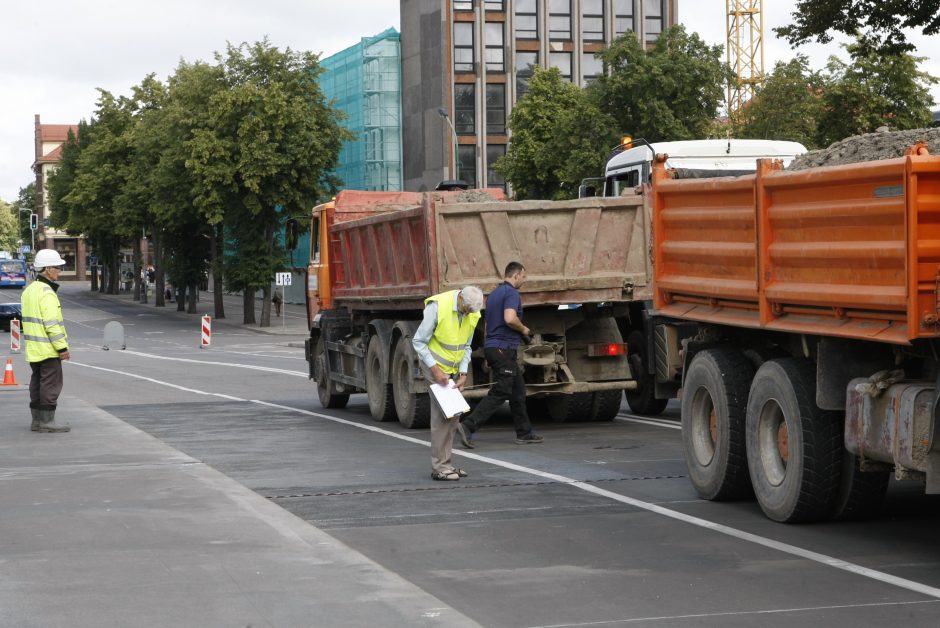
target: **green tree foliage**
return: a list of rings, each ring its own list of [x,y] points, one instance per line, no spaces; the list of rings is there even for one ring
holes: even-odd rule
[[[576,197],[578,185],[583,178],[597,175],[603,168],[607,148],[615,144],[617,136],[613,120],[601,113],[580,88],[563,80],[557,67],[547,70],[537,68],[529,83],[525,96],[513,107],[509,123],[514,135],[507,154],[496,163],[495,169],[511,183],[517,199],[535,198],[558,199]]]
[[[845,46],[852,59],[848,64],[835,57],[831,57],[827,68],[826,85],[823,97],[823,110],[818,121],[817,145],[825,146],[849,136],[873,131],[882,125],[901,130],[925,127],[932,121],[930,107],[934,104],[929,88],[938,80],[917,68],[918,63],[924,59],[905,53],[888,54],[866,51],[861,43]]]
[[[33,181],[26,186],[19,189],[17,198],[12,204],[18,216],[19,231],[20,237],[25,244],[32,244],[32,236],[29,224],[29,215],[36,211],[36,205],[35,182]]]
[[[799,55],[788,62],[779,62],[743,112],[743,120],[735,131],[737,136],[761,139],[798,141],[809,148],[817,148],[817,122],[822,112],[823,104],[824,83],[820,74],[810,68],[807,57]]]
[[[905,36],[903,29],[922,29],[923,35],[935,35],[940,33],[940,0],[826,0],[798,0],[794,11],[791,15],[794,21],[791,25],[774,29],[777,35],[787,39],[791,45],[797,46],[813,40],[824,44],[832,40],[832,30],[851,36],[861,34],[860,49],[867,53],[874,51],[893,54],[913,51],[914,47]]]
[[[18,247],[19,234],[18,219],[16,215],[16,208],[10,204],[0,199],[0,250],[13,253]]]
[[[632,33],[627,33],[615,40],[599,55],[608,71],[586,89],[601,110],[614,118],[619,132],[653,141],[696,139],[706,137],[723,101],[724,87],[729,77],[726,65],[722,63],[723,52],[721,46],[708,46],[696,33],[688,34],[682,26],[673,26],[662,33],[651,49],[647,50]]]

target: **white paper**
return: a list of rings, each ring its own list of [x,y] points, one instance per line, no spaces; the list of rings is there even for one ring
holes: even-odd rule
[[[451,379],[446,387],[436,384],[430,384],[430,390],[442,411],[445,419],[451,419],[460,414],[468,412],[470,408],[468,404]]]

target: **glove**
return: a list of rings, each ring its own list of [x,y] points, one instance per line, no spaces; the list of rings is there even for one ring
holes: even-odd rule
[[[522,338],[522,342],[526,345],[531,345],[534,341],[532,336],[530,335],[523,335]]]

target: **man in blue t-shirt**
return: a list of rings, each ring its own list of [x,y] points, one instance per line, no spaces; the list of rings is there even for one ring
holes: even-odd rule
[[[524,378],[517,361],[517,349],[520,343],[529,338],[530,330],[523,322],[523,310],[519,289],[526,279],[525,267],[520,263],[514,261],[505,266],[504,281],[488,297],[485,309],[485,329],[484,354],[492,373],[493,383],[487,395],[472,412],[462,418],[457,428],[462,444],[467,448],[475,448],[472,436],[505,401],[509,401],[510,409],[515,427],[517,444],[543,443],[543,438],[533,433],[526,409],[525,400],[526,392]]]

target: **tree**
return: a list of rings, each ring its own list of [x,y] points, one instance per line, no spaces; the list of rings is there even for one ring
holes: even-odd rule
[[[4,251],[13,252],[18,248],[19,232],[17,210],[10,204],[0,199],[0,250]]]
[[[819,73],[810,69],[807,57],[800,55],[788,62],[779,62],[742,113],[744,120],[734,134],[744,137],[765,139],[797,141],[811,148],[817,148],[817,122],[822,114],[824,82]]]
[[[517,199],[536,198],[559,199],[576,197],[579,182],[585,177],[596,176],[602,172],[607,150],[617,142],[613,121],[598,110],[580,88],[562,79],[560,72],[556,67],[547,70],[536,68],[525,95],[514,107],[509,119],[513,139],[505,156],[497,161],[495,168],[511,185]]]
[[[885,54],[866,50],[862,42],[845,46],[851,57],[851,63],[846,63],[835,57],[831,57],[828,64],[822,114],[818,122],[817,145],[825,146],[849,136],[875,131],[881,125],[900,130],[927,127],[933,118],[930,109],[934,103],[930,91],[930,86],[937,83],[938,79],[918,69],[918,63],[924,59],[905,53]]]
[[[29,221],[29,215],[36,211],[36,205],[35,182],[33,181],[26,186],[19,189],[17,198],[12,204],[18,215],[19,232],[19,236],[25,244],[32,244],[32,236]]]
[[[903,29],[923,29],[924,36],[940,33],[940,0],[821,0],[798,0],[795,11],[791,15],[795,22],[791,25],[774,29],[777,36],[786,38],[791,45],[796,46],[804,44],[814,39],[821,44],[832,41],[832,30],[851,36],[861,35],[859,49],[867,53],[874,52],[895,54],[913,51],[915,47],[906,39]]]
[[[265,40],[252,45],[228,46],[225,55],[216,54],[224,88],[211,96],[205,106],[209,118],[207,127],[196,132],[189,143],[186,165],[193,175],[196,206],[210,225],[224,221],[232,229],[240,248],[230,261],[226,274],[229,288],[242,291],[245,298],[245,323],[254,322],[254,292],[264,290],[261,326],[270,325],[270,285],[275,271],[282,268],[284,254],[274,235],[283,218],[306,215],[309,208],[334,189],[328,173],[336,167],[342,141],[353,136],[339,125],[337,112],[328,105],[317,81],[321,71],[316,55],[308,52],[280,51]]]
[[[600,55],[607,72],[586,88],[600,109],[614,118],[620,132],[652,141],[699,139],[707,136],[724,98],[724,88],[731,75],[722,60],[722,46],[708,46],[696,33],[688,34],[682,26],[673,26],[662,33],[649,51],[632,33],[627,33],[615,40]]]

